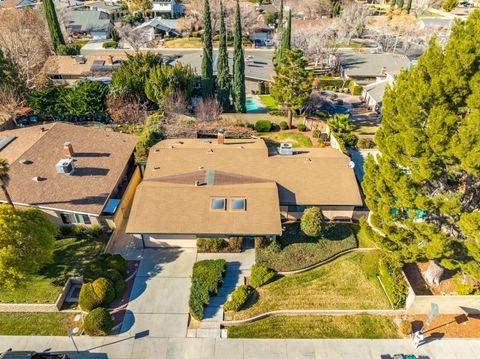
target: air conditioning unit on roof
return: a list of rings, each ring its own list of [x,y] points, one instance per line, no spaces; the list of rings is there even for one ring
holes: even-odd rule
[[[293,151],[292,144],[288,143],[281,143],[279,148],[278,149],[278,153],[281,155],[293,155]]]

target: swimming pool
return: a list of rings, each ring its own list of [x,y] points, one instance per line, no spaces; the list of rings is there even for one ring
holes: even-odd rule
[[[247,97],[246,100],[246,106],[247,112],[256,112],[264,108],[263,107],[256,98],[252,97]]]

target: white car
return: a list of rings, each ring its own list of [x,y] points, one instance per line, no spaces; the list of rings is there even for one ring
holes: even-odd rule
[[[252,55],[248,55],[247,57],[246,55],[246,60],[249,61],[253,61],[254,60],[254,56]]]
[[[265,46],[273,46],[273,40],[267,39],[264,41]]]

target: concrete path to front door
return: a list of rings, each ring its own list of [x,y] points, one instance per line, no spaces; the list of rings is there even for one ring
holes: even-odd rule
[[[191,282],[192,267],[196,259],[196,249],[188,248],[164,248],[160,249],[143,249],[141,255],[141,261],[125,316],[120,335],[129,337],[140,332],[148,331],[149,337],[164,338],[185,338],[187,333],[188,319],[188,301]]]

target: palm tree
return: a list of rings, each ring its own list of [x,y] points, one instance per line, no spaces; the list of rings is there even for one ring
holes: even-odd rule
[[[351,122],[348,115],[339,115],[335,114],[333,118],[333,119],[326,120],[328,125],[332,131],[342,133],[346,133],[350,132],[351,128]]]
[[[7,160],[5,159],[0,159],[0,186],[4,194],[9,205],[14,206],[11,198],[7,189],[10,180],[9,173],[9,164]]]

